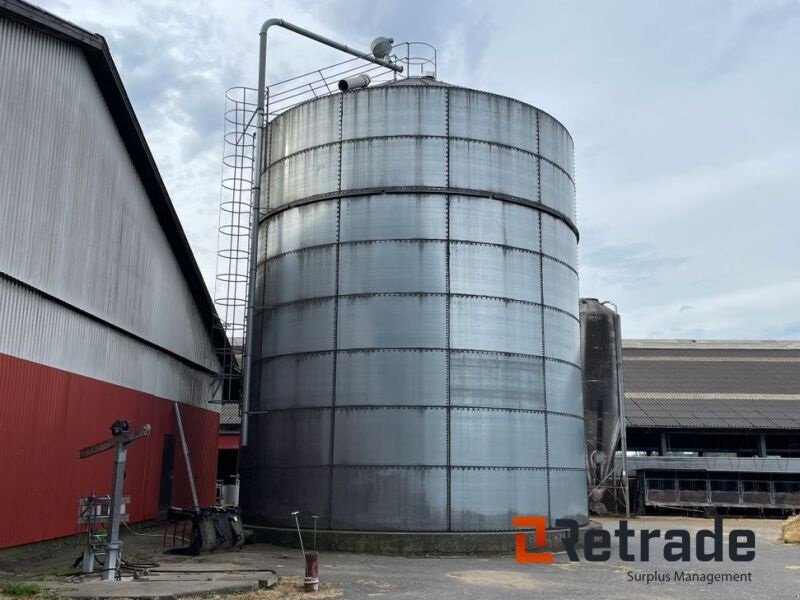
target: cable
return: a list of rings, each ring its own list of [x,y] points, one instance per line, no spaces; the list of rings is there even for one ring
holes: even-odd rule
[[[136,563],[129,561],[123,560],[120,567],[135,571],[142,570],[148,570],[157,568],[161,564],[157,562]]]
[[[122,524],[132,533],[135,535],[139,536],[143,536],[152,537],[162,538],[162,534],[150,534],[137,532],[131,528],[128,524],[123,522]]]

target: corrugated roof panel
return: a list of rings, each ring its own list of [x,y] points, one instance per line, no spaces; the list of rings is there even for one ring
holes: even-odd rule
[[[793,342],[743,342],[672,340],[636,340],[624,342],[624,377],[626,406],[637,405],[632,418],[627,418],[630,426],[647,426],[648,418],[666,426],[665,415],[671,416],[687,429],[736,429],[767,428],[800,429],[800,344]]]

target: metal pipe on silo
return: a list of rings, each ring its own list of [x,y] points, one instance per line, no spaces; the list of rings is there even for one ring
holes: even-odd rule
[[[270,18],[263,23],[260,31],[258,87],[257,92],[257,104],[255,118],[257,128],[255,169],[253,189],[253,201],[251,214],[250,249],[250,260],[248,280],[248,294],[245,349],[244,362],[245,360],[240,442],[240,446],[248,446],[249,409],[251,388],[251,376],[253,345],[253,327],[256,295],[255,280],[257,269],[258,233],[260,218],[260,204],[263,154],[262,150],[268,122],[266,99],[266,81],[267,35],[270,28],[277,25],[310,39],[367,61],[387,68],[397,72],[402,72],[404,67],[354,49],[279,18]]]
[[[367,74],[361,74],[343,79],[338,82],[338,89],[343,92],[366,87],[370,84],[371,80]]]

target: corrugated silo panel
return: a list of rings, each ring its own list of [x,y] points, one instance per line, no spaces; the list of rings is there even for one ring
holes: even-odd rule
[[[333,325],[335,304],[333,299],[326,299],[283,305],[263,311],[265,335],[263,340],[262,357],[305,352],[315,352],[333,349],[334,335]]]
[[[539,152],[541,156],[557,164],[574,177],[574,155],[572,139],[566,129],[551,116],[543,111],[539,111]]]
[[[446,440],[440,433],[446,430],[446,411],[442,408],[428,408],[410,407],[406,408],[369,407],[365,408],[336,408],[333,462],[338,465],[377,465],[440,466],[446,463]]]
[[[371,530],[428,531],[445,530],[447,521],[447,478],[445,468],[415,467],[352,468],[348,467],[333,467],[333,528]]]
[[[575,233],[561,220],[548,214],[542,213],[541,218],[542,253],[564,262],[577,269],[577,239]]]
[[[537,159],[532,155],[509,148],[473,141],[452,139],[450,143],[450,185],[456,188],[496,192],[532,201],[538,201],[538,184]]]
[[[494,199],[453,195],[451,199],[450,210],[450,240],[462,240],[515,247],[539,252],[539,234],[538,211],[519,204],[500,202]]]
[[[268,306],[300,300],[333,296],[335,293],[336,249],[333,245],[316,248],[311,248],[279,256],[268,261],[266,267],[265,298],[264,304]]]
[[[344,297],[339,300],[338,343],[340,349],[383,348],[446,348],[445,333],[445,310],[446,300],[444,296],[398,295],[363,297]]]
[[[544,282],[543,289],[543,304],[558,308],[578,317],[578,304],[576,300],[578,296],[578,276],[572,269],[561,263],[545,258],[542,262],[542,274]]]
[[[268,249],[267,234],[267,227],[261,226],[258,231],[257,267],[259,270],[263,268],[263,263],[266,258]],[[232,255],[240,253],[234,249],[233,251],[229,250],[227,252]],[[232,230],[234,229],[239,230],[238,225],[235,228],[229,227],[228,230]],[[248,250],[242,250],[242,256],[244,256],[244,252]],[[226,230],[226,235],[230,235],[229,234]]]
[[[388,136],[415,135],[446,136],[446,91],[442,88],[398,88],[372,88],[356,93],[343,95],[342,140]]]
[[[571,219],[575,219],[575,192],[573,183],[565,172],[551,163],[541,160],[540,167],[541,202],[547,206],[551,207]]]
[[[541,337],[542,328],[541,319],[541,308],[537,306],[504,300],[481,298],[453,297],[451,301],[451,344],[454,349],[472,349],[536,355],[540,355],[542,346]]]
[[[330,463],[330,437],[331,409],[294,409],[263,414],[250,414],[255,435],[261,442],[261,450],[266,458],[264,465],[276,467],[289,467],[322,465]],[[297,445],[297,440],[303,441]]]
[[[525,409],[544,409],[544,387],[542,359],[533,357],[511,356],[487,352],[468,352],[452,351],[450,361],[450,391],[451,405],[496,408]]]
[[[362,351],[340,352],[338,356],[336,388],[337,406],[358,405],[418,405],[443,406],[447,403],[446,394],[447,383],[446,354],[444,350],[378,350],[374,351]]]
[[[569,468],[582,469],[585,465],[585,448],[584,423],[582,418],[573,417],[554,414],[548,414],[549,462],[550,468]],[[553,407],[547,406],[554,411]]]
[[[340,238],[342,242],[372,240],[405,239],[445,239],[447,234],[447,201],[445,195],[417,194],[395,194],[391,195],[377,195],[343,198],[341,202],[341,223]]]
[[[266,245],[260,240],[260,248],[266,248],[269,257],[303,248],[336,243],[336,222],[337,206],[335,200],[329,200],[292,208],[274,215],[261,230],[267,230]]]
[[[551,526],[555,525],[556,518],[571,518],[586,523],[587,508],[586,495],[586,478],[585,467],[572,470],[550,470],[550,504],[552,512],[552,519]]]
[[[445,277],[446,249],[444,242],[412,241],[377,241],[342,245],[340,251],[340,294],[412,292],[442,293],[446,291]]]
[[[515,100],[466,89],[452,89],[449,96],[450,116],[450,136],[492,142],[515,147],[533,153],[537,152],[537,117],[535,108]]]
[[[580,328],[579,321],[574,317],[561,311],[545,308],[544,315],[545,356],[580,365]]]
[[[261,395],[252,397],[251,410],[298,408],[325,406],[331,405],[333,395],[333,364],[334,356],[332,352],[303,355],[291,355],[267,359],[261,362],[262,378]]]
[[[562,412],[579,416],[583,416],[582,381],[582,377],[579,365],[572,365],[548,360],[546,364],[547,382],[548,409],[558,412]]]
[[[538,254],[493,246],[461,243],[452,243],[450,251],[450,270],[451,294],[468,294],[499,297],[532,302],[541,302],[540,277],[540,259]]]
[[[270,124],[270,163],[274,163],[288,156],[313,147],[338,141],[339,137],[339,116],[341,96],[334,95],[298,106],[296,110],[287,111],[273,120]]]
[[[302,521],[313,514],[320,516],[318,527],[330,527],[329,504],[330,469],[328,465],[318,467],[283,468],[259,467],[243,470],[241,492],[242,498],[247,504],[258,507],[258,512],[254,514],[257,520],[285,527],[295,527],[295,522],[291,512],[303,509],[299,516],[302,528],[313,527],[313,523]]]
[[[546,467],[544,412],[533,412],[477,409],[471,408],[453,408],[451,414],[451,463],[455,466],[507,467]]]
[[[481,469],[457,468],[452,471],[451,481],[452,495],[452,526],[454,531],[487,531],[491,530],[506,531],[512,529],[512,519],[513,515],[540,514],[547,510],[548,498],[547,471],[530,469]]]
[[[342,190],[355,190],[369,188],[417,186],[445,187],[447,183],[446,141],[442,139],[417,137],[418,138],[382,138],[347,142],[342,144],[341,181]]]
[[[297,154],[292,155],[280,162],[270,167],[268,187],[269,197],[269,208],[273,210],[288,203],[337,190],[338,186],[338,165],[340,149],[338,145],[333,145],[316,148]]]

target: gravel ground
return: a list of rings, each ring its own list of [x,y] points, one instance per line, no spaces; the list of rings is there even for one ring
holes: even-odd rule
[[[604,562],[572,562],[563,554],[557,554],[554,564],[519,564],[511,557],[480,558],[470,557],[402,558],[326,552],[320,556],[321,593],[315,597],[356,599],[379,598],[447,599],[530,598],[545,595],[549,598],[575,599],[708,598],[800,599],[800,546],[779,542],[780,520],[725,519],[725,559],[722,563],[691,561],[687,563],[665,561],[662,553],[663,539],[651,541],[651,562],[624,562],[619,559],[616,539],[612,538],[612,559]],[[209,555],[191,559],[161,555],[160,541],[157,530],[148,536],[126,536],[126,556],[162,562],[192,560],[213,567],[214,562],[275,570],[284,578],[278,587],[237,597],[243,600],[312,597],[298,591],[303,565],[299,550],[263,545],[248,546],[240,552]],[[76,553],[75,548],[62,547],[37,556],[0,554],[0,579],[51,579],[68,570]],[[694,533],[701,529],[713,529],[713,520],[678,517],[644,517],[629,521],[632,529],[685,529],[692,532],[692,547],[694,553]],[[756,558],[751,562],[732,562],[727,559],[727,532],[731,529],[752,529],[756,536]],[[635,580],[640,576],[669,574],[672,580],[676,571],[701,574],[741,574],[741,582],[660,581],[648,583]],[[599,519],[605,529],[612,530],[618,525],[616,519]]]

